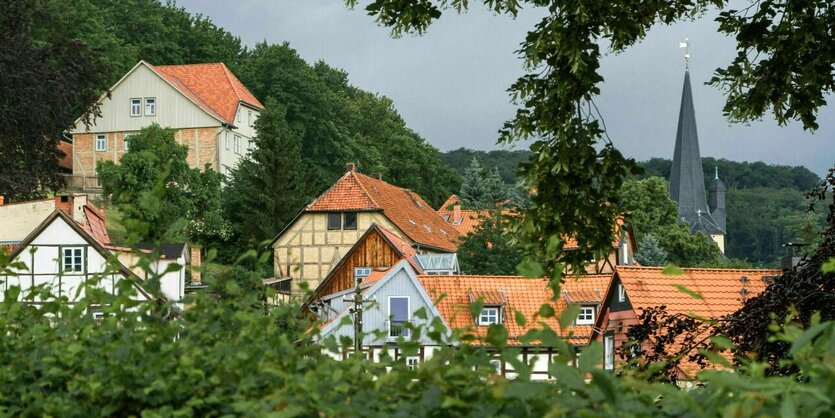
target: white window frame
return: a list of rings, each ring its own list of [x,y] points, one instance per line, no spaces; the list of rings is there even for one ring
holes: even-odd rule
[[[146,116],[155,116],[156,114],[156,98],[154,97],[147,97],[143,100],[145,101],[144,114]]]
[[[604,335],[604,343],[603,341],[604,349],[604,370],[614,370],[614,335]]]
[[[576,322],[575,321],[576,325],[593,325],[595,321],[596,310],[594,306],[581,306],[578,315]]]
[[[492,366],[495,372],[495,374],[500,375],[502,374],[502,363],[500,359],[493,359],[489,360],[490,365]]]
[[[239,105],[237,112],[237,122],[240,123],[241,123],[242,119],[242,107]]]
[[[407,324],[411,321],[411,301],[409,296],[399,295],[395,295],[387,297],[387,319],[389,324],[388,329],[388,339],[395,339],[399,337],[408,338],[411,336],[410,332],[411,330],[404,325]],[[394,320],[392,318],[392,307],[391,303],[392,299],[406,299],[407,309],[406,308],[407,317],[404,323],[401,334],[393,336],[391,334],[392,329],[391,324]]]
[[[107,151],[107,138],[106,134],[97,134],[94,139],[94,147],[95,151],[100,152]]]
[[[84,246],[61,246],[60,249],[61,252],[60,257],[61,274],[84,274],[85,270]],[[67,264],[67,258],[70,257],[70,264]],[[70,251],[69,255],[66,251]]]
[[[138,117],[142,116],[142,99],[140,98],[131,98],[130,101],[130,116],[133,117]]]
[[[494,324],[501,324],[501,312],[500,307],[496,306],[490,306],[483,308],[479,315],[478,325],[482,326]]]
[[[128,139],[137,134],[134,132],[130,132],[132,133],[124,133],[123,135],[124,151],[129,151],[129,144]]]
[[[240,154],[241,148],[240,144],[241,140],[241,136],[237,135],[235,135],[234,138],[234,150],[235,154]]]
[[[224,141],[225,145],[225,149],[228,150],[230,149],[229,132],[230,131],[225,131],[225,139]]]
[[[405,358],[406,365],[409,370],[416,370],[420,363],[420,358],[417,356],[409,356]]]
[[[618,301],[621,302],[625,302],[626,300],[625,288],[622,283],[618,283]]]

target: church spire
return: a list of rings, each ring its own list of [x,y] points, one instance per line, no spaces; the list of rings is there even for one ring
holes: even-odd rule
[[[708,207],[706,198],[704,177],[699,146],[689,69],[686,68],[682,93],[672,170],[670,177],[670,194],[672,199],[678,203],[678,211],[679,219],[688,223],[693,231],[701,231],[710,235],[724,232],[722,227],[715,222]]]

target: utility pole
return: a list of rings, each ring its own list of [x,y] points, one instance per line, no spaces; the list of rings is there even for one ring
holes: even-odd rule
[[[348,302],[353,303],[353,307],[348,310],[353,315],[354,329],[354,345],[355,355],[362,352],[362,340],[363,326],[362,321],[364,308],[364,304],[368,302],[363,299],[363,293],[361,287],[361,283],[368,273],[366,269],[362,268],[355,268],[354,277],[355,275],[355,287],[353,297],[353,299],[346,298],[345,301]]]

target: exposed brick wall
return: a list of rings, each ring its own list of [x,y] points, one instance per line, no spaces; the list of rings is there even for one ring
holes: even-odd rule
[[[73,136],[73,174],[78,176],[85,175],[94,175],[95,169],[93,146],[94,134],[77,134]]]
[[[103,151],[95,151],[95,136],[102,133],[93,133],[77,134],[73,136],[73,174],[77,176],[95,176],[95,169],[98,161],[118,161],[126,152],[124,148],[124,140],[125,132],[109,132],[105,134],[107,138],[107,149]],[[175,141],[188,147],[187,163],[192,167],[202,169],[206,163],[211,164],[212,168],[218,172],[220,168],[217,159],[217,127],[209,127],[205,128],[196,128],[182,129],[175,132]]]

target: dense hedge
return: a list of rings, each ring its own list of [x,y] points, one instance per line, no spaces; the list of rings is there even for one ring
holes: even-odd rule
[[[835,387],[835,323],[814,323],[807,331],[788,324],[774,335],[792,344],[792,360],[798,372],[784,377],[765,377],[762,363],[747,363],[734,372],[702,372],[703,386],[685,392],[670,384],[649,383],[637,375],[616,376],[599,368],[600,346],[592,344],[578,360],[578,368],[566,365],[576,357],[568,345],[546,330],[530,335],[562,348],[563,358],[550,366],[557,382],[532,382],[524,375],[510,381],[494,375],[487,354],[481,348],[446,348],[411,372],[402,362],[388,359],[377,365],[361,359],[333,360],[314,339],[316,332],[296,333],[290,328],[309,330],[309,324],[285,320],[299,317],[295,307],[287,305],[265,314],[257,296],[241,291],[236,282],[214,283],[224,291],[192,298],[190,308],[181,312],[164,303],[132,303],[127,285],[119,296],[93,295],[87,299],[103,302],[107,316],[99,322],[87,314],[87,301],[73,306],[59,300],[35,308],[7,299],[0,306],[0,411],[2,416],[140,416],[147,417],[180,416],[402,416],[407,417],[518,416],[832,416]],[[499,352],[508,362],[517,358],[511,348]],[[336,340],[324,345],[340,350]],[[406,351],[417,347],[404,343]]]

